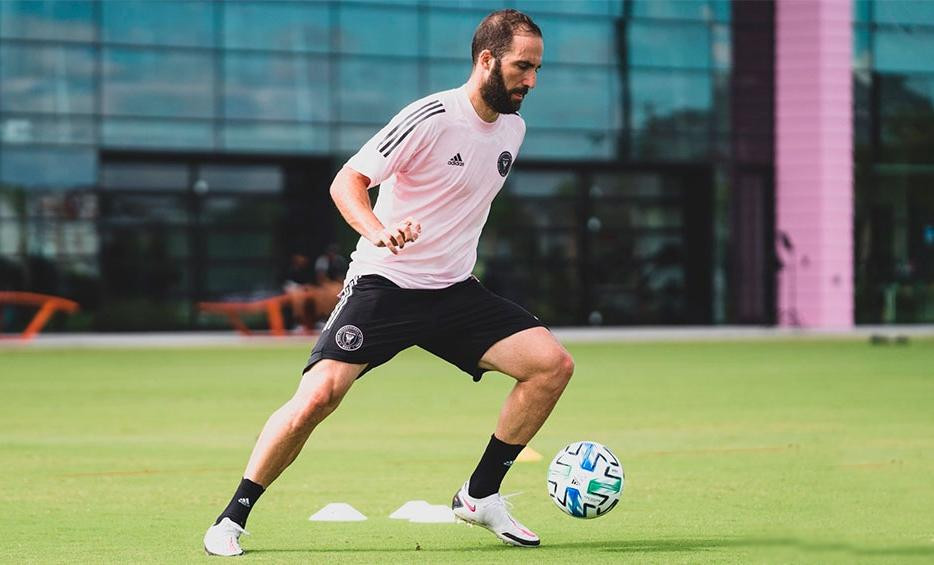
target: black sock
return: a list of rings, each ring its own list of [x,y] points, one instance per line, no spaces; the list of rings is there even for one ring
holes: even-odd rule
[[[220,523],[221,520],[226,517],[245,528],[246,521],[253,506],[265,490],[262,486],[243,477],[236,492],[228,505],[217,519],[215,524]]]
[[[504,443],[492,434],[490,441],[478,465],[470,478],[468,494],[474,498],[482,498],[498,492],[505,475],[512,465],[515,459],[525,446]]]

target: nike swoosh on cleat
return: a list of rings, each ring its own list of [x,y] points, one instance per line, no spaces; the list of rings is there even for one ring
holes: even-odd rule
[[[469,504],[470,503],[466,501],[464,497],[460,497],[460,499],[464,504],[471,512],[475,512],[476,511],[476,507],[474,504],[473,506]]]

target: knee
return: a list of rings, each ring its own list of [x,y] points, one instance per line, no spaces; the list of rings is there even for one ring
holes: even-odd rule
[[[562,349],[549,358],[548,368],[544,373],[543,386],[557,397],[563,392],[570,380],[573,374],[575,365],[572,356],[566,351]]]
[[[575,366],[573,358],[567,351],[563,351],[559,356],[559,360],[556,366],[556,379],[563,383],[562,388],[569,382],[574,372]]]
[[[313,427],[319,423],[336,409],[343,396],[326,380],[313,390],[302,394],[298,394],[292,399],[293,405],[293,414],[290,424],[294,431]]]

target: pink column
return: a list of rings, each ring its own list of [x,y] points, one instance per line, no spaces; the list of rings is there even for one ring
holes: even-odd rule
[[[851,48],[852,44],[851,0],[777,0],[776,8],[776,226],[779,236],[777,245],[779,257],[785,266],[779,273],[778,286],[779,325],[786,326],[798,324],[810,328],[844,328],[853,326],[853,234]],[[781,242],[783,232],[794,249],[789,251]]]

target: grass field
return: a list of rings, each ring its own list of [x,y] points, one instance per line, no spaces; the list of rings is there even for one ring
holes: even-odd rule
[[[488,373],[480,385],[420,350],[409,350],[356,384],[340,409],[319,428],[298,460],[264,496],[250,518],[242,561],[297,563],[565,563],[934,562],[934,341],[915,340],[908,346],[873,346],[861,341],[824,341],[571,345],[578,369],[566,394],[532,445],[546,460],[515,465],[504,483],[504,493],[516,492],[514,514],[541,535],[543,546],[532,550],[505,547],[486,531],[457,524],[414,524],[387,518],[404,501],[418,499],[445,504],[470,472],[486,442],[510,382],[502,375]],[[292,393],[307,347],[252,346],[239,348],[119,350],[0,350],[0,470],[0,563],[66,563],[211,562],[201,551],[202,533],[232,494],[255,438],[266,417]],[[565,443],[583,439],[602,441],[617,453],[627,471],[623,500],[612,513],[595,521],[574,520],[555,508],[545,492],[546,461]],[[371,519],[356,523],[312,523],[306,519],[327,502],[349,502]]]

